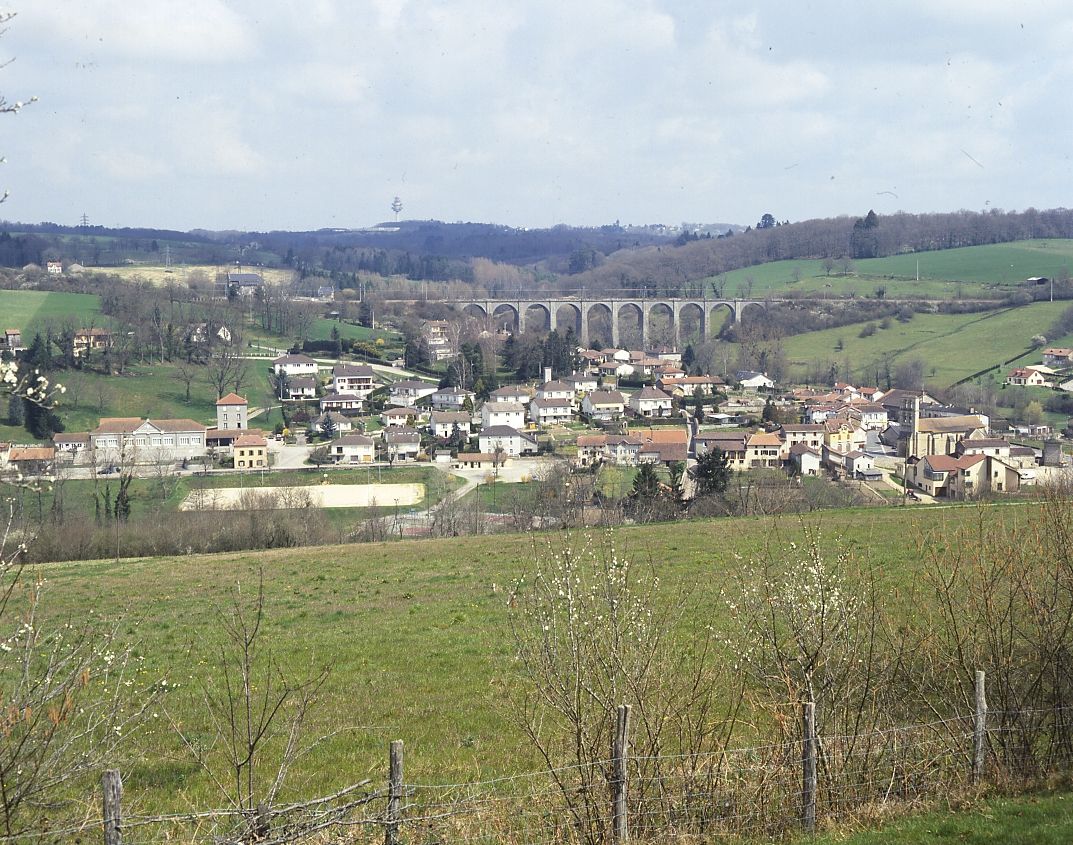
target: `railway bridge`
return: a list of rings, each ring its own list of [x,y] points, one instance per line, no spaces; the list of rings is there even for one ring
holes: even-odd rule
[[[640,327],[643,347],[648,347],[651,314],[657,310],[669,316],[672,328],[677,334],[683,314],[693,314],[699,321],[701,338],[707,339],[716,325],[722,326],[728,312],[731,323],[737,323],[749,307],[765,308],[771,301],[750,299],[669,298],[587,298],[570,297],[511,299],[506,298],[460,299],[447,302],[458,310],[480,316],[519,333],[530,310],[542,312],[549,330],[573,328],[582,346],[590,345],[590,321],[597,314],[603,314],[611,323],[611,346],[620,348],[620,318],[627,313],[634,315]]]

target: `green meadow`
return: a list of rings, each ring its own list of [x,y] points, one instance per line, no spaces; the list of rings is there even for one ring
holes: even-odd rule
[[[728,272],[718,278],[725,281],[725,296],[741,296],[751,278],[753,296],[759,297],[789,294],[796,296],[874,296],[881,287],[888,298],[1001,298],[1008,295],[1012,287],[1030,277],[1069,275],[1073,269],[1073,240],[1052,239],[921,252],[854,261],[848,274],[843,273],[839,261],[829,274],[820,260],[792,260],[772,262]]]
[[[57,324],[69,320],[80,326],[104,326],[108,322],[100,313],[100,302],[98,296],[90,294],[36,291],[14,291],[0,290],[0,320],[3,324],[0,328],[16,328],[22,331],[24,344],[28,345],[32,339],[32,332],[43,329],[48,321]]]
[[[136,645],[146,677],[164,677],[182,686],[160,705],[199,736],[208,729],[197,689],[217,662],[214,652],[222,640],[217,614],[237,584],[248,594],[264,571],[268,642],[287,673],[303,676],[316,666],[332,666],[311,726],[317,734],[342,732],[298,762],[293,788],[308,798],[364,777],[380,777],[389,740],[402,737],[407,743],[407,777],[420,782],[454,782],[536,769],[540,764],[512,720],[505,693],[514,684],[507,610],[511,585],[568,538],[559,532],[320,547],[229,554],[43,565],[47,586],[42,622],[83,619],[87,607],[103,618],[123,617],[122,634]],[[665,589],[692,590],[697,611],[718,627],[726,617],[720,589],[746,558],[800,537],[800,525],[791,520],[738,518],[620,528],[616,541],[632,561],[654,566]],[[882,568],[883,588],[900,602],[917,579],[921,563],[917,541],[944,534],[977,514],[976,508],[910,510],[886,508],[827,512],[816,518],[827,540],[840,535],[849,548]],[[216,805],[223,798],[184,753],[172,732],[160,721],[121,764],[128,795],[155,809]],[[1011,522],[1031,518],[1030,505],[991,510]],[[904,543],[890,542],[893,536],[918,538]]]
[[[1053,323],[1070,304],[1066,302],[1046,302],[1015,308],[960,315],[938,314],[916,314],[906,324],[892,318],[889,329],[878,328],[870,337],[859,337],[867,322],[792,336],[783,341],[792,379],[803,379],[808,371],[820,365],[849,363],[851,369],[867,380],[889,363],[892,370],[904,361],[917,357],[924,362],[926,379],[935,385],[945,387],[976,372],[1027,353],[1034,335],[1047,333]],[[1068,338],[1048,338],[1048,343],[1058,345]]]
[[[314,486],[324,483],[336,484],[417,483],[425,486],[425,498],[406,509],[424,509],[439,502],[450,492],[462,485],[462,480],[426,464],[421,466],[397,467],[326,469],[312,466],[298,470],[262,473],[256,470],[205,475],[197,474],[172,477],[139,477],[132,480],[129,489],[132,519],[160,517],[177,512],[190,493],[199,490],[222,488],[263,489],[284,486]],[[10,495],[18,513],[24,513],[32,520],[49,518],[55,496],[60,495],[65,518],[75,514],[94,517],[94,492],[103,493],[107,487],[113,494],[118,487],[118,474],[102,475],[96,479],[68,479],[59,484],[37,490],[19,489]],[[357,520],[391,511],[392,505],[386,504],[378,507],[360,508],[326,508],[323,512],[340,528],[352,527]]]

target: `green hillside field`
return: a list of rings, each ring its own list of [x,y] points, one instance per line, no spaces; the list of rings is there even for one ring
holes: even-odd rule
[[[1026,241],[915,253],[854,261],[850,274],[842,274],[837,264],[829,276],[819,260],[777,261],[728,272],[719,278],[726,281],[725,296],[741,296],[748,278],[753,280],[753,295],[757,297],[791,294],[797,296],[873,296],[881,286],[888,298],[1003,298],[1013,286],[1033,276],[1053,277],[1073,273],[1073,240],[1055,239],[1051,240]],[[793,276],[796,269],[801,279],[795,282]],[[920,280],[916,281],[918,261]]]
[[[0,291],[0,328],[14,328],[22,330],[24,343],[28,344],[32,338],[32,332],[43,328],[45,323],[51,321],[57,323],[69,319],[81,326],[95,325],[100,326],[106,325],[107,321],[100,313],[99,297],[91,294],[37,291],[5,291]]]
[[[935,314],[915,314],[907,324],[892,319],[889,329],[879,329],[869,337],[859,337],[863,323],[792,336],[783,341],[792,379],[803,379],[807,371],[827,362],[841,366],[845,362],[865,380],[872,379],[887,361],[893,370],[899,362],[918,357],[925,362],[925,376],[930,383],[944,387],[983,369],[1021,355],[1029,349],[1034,335],[1047,333],[1051,325],[1069,306],[1068,302],[1046,302],[1016,308],[961,315]],[[1048,338],[1048,342],[1057,345],[1070,342],[1071,338]],[[844,348],[837,350],[840,340]]]
[[[363,777],[378,777],[389,740],[402,737],[407,743],[407,777],[417,782],[455,782],[540,768],[537,759],[511,719],[505,696],[513,671],[507,613],[511,586],[539,558],[552,554],[569,535],[557,533],[503,535],[213,555],[46,565],[39,569],[48,581],[41,623],[83,618],[86,607],[107,619],[123,614],[122,636],[135,643],[146,677],[164,676],[180,686],[160,706],[200,737],[208,730],[198,688],[217,660],[212,655],[222,638],[216,615],[237,583],[248,593],[263,568],[269,641],[286,672],[304,675],[314,666],[333,665],[316,710],[315,733],[343,732],[337,740],[320,745],[298,763],[294,782],[305,796],[319,795]],[[734,518],[619,529],[615,541],[631,561],[656,567],[663,591],[683,587],[693,591],[697,611],[719,629],[727,617],[720,591],[741,565],[740,560],[801,537],[801,526],[790,519]],[[885,509],[832,511],[820,517],[826,543],[841,535],[846,545],[881,568],[882,591],[920,611],[920,602],[906,593],[920,577],[921,553],[917,543],[945,534],[979,514],[974,506],[923,510]],[[162,720],[121,765],[129,799],[156,810],[214,805],[221,797],[185,754]],[[1033,505],[992,508],[993,517],[1016,522],[1032,519]],[[904,543],[889,542],[894,536],[918,538]]]

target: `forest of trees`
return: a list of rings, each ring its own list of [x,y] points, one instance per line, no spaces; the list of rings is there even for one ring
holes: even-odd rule
[[[435,283],[439,285],[472,284],[495,295],[521,289],[584,289],[596,294],[640,288],[657,295],[695,294],[700,281],[734,270],[776,260],[822,259],[834,267],[848,268],[853,260],[904,253],[1032,239],[1073,237],[1073,210],[1005,212],[997,209],[986,212],[878,215],[870,210],[861,215],[789,223],[765,212],[755,227],[735,235],[672,237],[627,230],[617,225],[594,228],[559,226],[537,231],[488,224],[409,221],[378,229],[256,233],[195,231],[186,233],[149,229],[119,229],[0,222],[0,266],[18,267],[56,257],[93,266],[116,265],[128,260],[161,261],[165,246],[174,262],[220,264],[231,262],[293,268],[302,278],[326,279],[339,288],[356,287],[362,277]]]

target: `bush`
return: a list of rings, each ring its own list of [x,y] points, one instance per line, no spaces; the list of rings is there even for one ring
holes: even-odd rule
[[[867,338],[873,336],[877,330],[877,325],[874,323],[870,323],[861,328],[859,335],[860,338]]]

